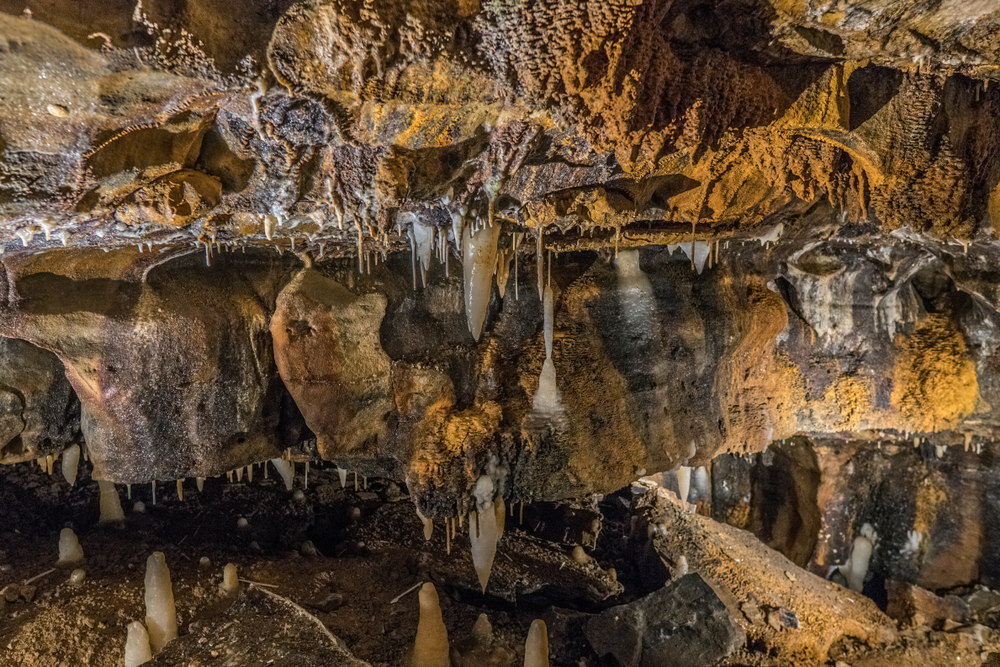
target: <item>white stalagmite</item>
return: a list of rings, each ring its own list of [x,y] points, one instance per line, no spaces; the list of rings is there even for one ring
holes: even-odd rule
[[[470,522],[469,531],[473,564],[483,591],[485,592],[495,558],[499,533],[493,502],[493,483],[489,476],[481,475],[477,482],[473,493],[476,499],[476,510],[470,513]]]
[[[77,477],[80,454],[80,449],[79,445],[75,444],[69,447],[63,452],[61,466],[61,470],[62,474],[70,486],[74,486]]]
[[[61,530],[59,544],[59,558],[56,566],[65,567],[74,566],[80,563],[84,557],[84,553],[77,536],[73,530],[67,527]]]
[[[679,492],[679,497],[683,505],[686,505],[690,490],[692,468],[687,466],[679,466],[676,473]]]
[[[840,567],[850,589],[858,592],[862,591],[874,545],[876,534],[872,526],[866,523],[862,527],[860,535],[855,538],[851,554],[846,565]]]
[[[419,595],[420,611],[416,637],[409,667],[450,667],[450,652],[446,628],[443,621],[438,595],[432,583],[424,583],[420,590]]]
[[[149,635],[144,625],[137,621],[129,624],[124,656],[124,667],[138,667],[152,659],[152,655]]]
[[[149,633],[150,646],[154,654],[159,653],[165,645],[178,636],[176,613],[169,570],[163,552],[155,552],[147,558],[145,585],[146,626]]]
[[[487,226],[474,234],[471,228],[465,227],[462,237],[465,307],[469,328],[476,342],[480,337],[490,298],[500,230],[500,225]]]
[[[98,480],[100,495],[100,500],[99,504],[100,510],[100,523],[104,524],[111,523],[122,523],[125,519],[124,514],[116,488],[113,482],[101,480]]]
[[[525,647],[525,654],[524,667],[549,667],[547,628],[543,620],[534,620],[530,627]]]
[[[294,472],[290,464],[281,458],[271,459],[271,463],[282,478],[284,482],[286,490],[292,491]]]
[[[226,594],[231,594],[237,592],[239,588],[239,583],[238,579],[237,568],[235,564],[229,563],[224,567],[223,576],[223,580],[220,586],[220,591]]]

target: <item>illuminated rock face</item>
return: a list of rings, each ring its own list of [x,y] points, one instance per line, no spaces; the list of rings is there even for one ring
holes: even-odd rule
[[[11,338],[4,355],[18,391],[0,391],[0,462],[20,461],[60,451],[75,435],[77,415],[98,475],[119,483],[217,474],[297,448],[366,474],[406,479],[426,517],[466,515],[473,483],[492,465],[499,495],[509,500],[556,499],[619,489],[640,474],[705,463],[720,453],[754,453],[795,434],[861,438],[995,436],[1000,390],[997,217],[1000,213],[1000,86],[986,85],[997,73],[996,18],[977,3],[947,3],[927,17],[857,8],[821,15],[783,3],[607,3],[599,13],[583,3],[447,1],[368,8],[318,1],[262,5],[237,17],[216,2],[198,2],[182,15],[160,1],[126,7],[47,3],[30,17],[0,16],[0,246],[0,333]],[[552,355],[546,354],[541,293],[548,284],[553,297]],[[505,289],[489,286],[493,270]]]

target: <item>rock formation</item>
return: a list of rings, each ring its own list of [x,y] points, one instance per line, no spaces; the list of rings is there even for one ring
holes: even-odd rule
[[[645,475],[704,465],[714,474],[706,514],[752,531],[799,566],[825,577],[844,561],[863,523],[872,522],[897,555],[875,548],[870,573],[935,589],[997,583],[1000,566],[990,540],[991,510],[967,498],[997,493],[989,478],[1000,419],[1000,110],[1000,11],[989,2],[698,0],[353,2],[348,0],[251,1],[240,12],[220,0],[122,2],[2,0],[0,15],[0,463],[50,462],[75,441],[84,441],[95,479],[121,484],[211,477],[273,459],[327,461],[360,475],[404,481],[421,515],[446,527],[475,510],[474,486],[485,475],[503,506],[611,494]],[[913,509],[888,518],[894,502]]]

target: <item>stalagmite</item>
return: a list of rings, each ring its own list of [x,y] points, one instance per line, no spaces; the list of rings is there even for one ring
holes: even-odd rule
[[[286,490],[291,491],[293,484],[293,476],[294,474],[291,465],[287,462],[280,458],[271,459],[271,463],[282,478],[285,484]]]
[[[549,667],[548,645],[547,630],[545,623],[541,620],[534,620],[530,627],[525,647],[525,654],[524,667]]]
[[[846,564],[840,568],[851,590],[858,592],[862,591],[874,545],[877,537],[872,525],[865,523],[861,530],[861,534],[855,538],[851,554]]]
[[[70,486],[74,486],[77,477],[80,454],[80,446],[74,443],[63,452],[61,466],[61,471],[63,476]]]
[[[149,634],[151,648],[154,654],[159,653],[165,645],[178,636],[176,613],[169,570],[163,552],[155,552],[147,558],[145,581],[146,624]]]
[[[469,531],[473,563],[483,592],[485,592],[495,557],[499,534],[496,517],[496,513],[493,506],[493,482],[487,475],[481,475],[477,482],[473,493],[476,499],[476,510],[469,514],[470,524]]]
[[[100,495],[99,505],[100,509],[100,523],[104,524],[113,523],[123,523],[125,518],[124,514],[117,491],[113,482],[102,480],[98,480]]]
[[[59,558],[57,562],[57,567],[65,567],[74,566],[80,563],[84,557],[84,553],[77,536],[73,530],[67,527],[60,532],[59,547]]]
[[[124,667],[137,667],[153,659],[150,645],[150,637],[144,625],[140,622],[136,621],[129,624],[127,637],[124,654]]]
[[[223,576],[223,580],[219,587],[221,592],[225,594],[233,594],[239,590],[239,584],[236,564],[230,563],[224,567]]]
[[[679,491],[678,495],[683,505],[686,506],[690,490],[692,467],[684,466],[679,466],[676,473]]]
[[[417,629],[417,633],[410,661],[410,667],[450,667],[450,652],[446,628],[443,621],[438,595],[432,583],[424,583],[419,592],[420,613]]]
[[[464,229],[462,239],[465,306],[469,328],[475,340],[479,340],[489,303],[496,260],[497,248],[501,225],[487,226],[474,234],[469,226]]]

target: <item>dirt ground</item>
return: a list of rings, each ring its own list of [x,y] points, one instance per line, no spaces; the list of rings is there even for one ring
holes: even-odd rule
[[[121,528],[98,525],[98,491],[84,462],[74,489],[61,477],[58,461],[51,477],[33,464],[0,467],[0,589],[13,594],[0,608],[0,667],[121,667],[127,624],[144,617],[143,583],[145,559],[154,551],[164,552],[171,571],[181,636],[155,665],[327,665],[325,641],[376,667],[404,666],[419,620],[415,587],[428,580],[437,586],[457,665],[520,665],[529,624],[538,617],[548,620],[552,664],[556,667],[602,667],[582,635],[580,618],[649,593],[676,574],[681,554],[690,569],[705,576],[748,630],[748,647],[722,663],[727,666],[768,667],[807,665],[870,667],[990,664],[1000,647],[993,629],[976,625],[943,631],[922,627],[900,629],[869,601],[795,567],[747,533],[680,510],[665,491],[646,501],[626,490],[588,506],[535,505],[512,508],[486,593],[480,591],[471,560],[466,524],[447,548],[444,528],[438,524],[429,543],[404,488],[385,479],[349,480],[342,489],[336,468],[312,465],[307,489],[298,463],[294,493],[286,490],[272,469],[267,479],[259,466],[252,480],[208,479],[201,493],[189,479],[181,501],[173,484],[158,486],[155,506],[149,486],[119,489],[127,520]],[[71,585],[68,570],[56,568],[59,530],[68,526],[76,530],[85,553],[86,580]],[[487,614],[495,636],[490,662],[466,652],[472,627],[481,613]],[[590,562],[581,565],[571,557],[575,537],[592,529],[598,510],[604,523]],[[236,602],[219,591],[223,565],[235,562],[247,594]],[[801,630],[780,630],[767,625],[768,608],[791,607],[803,624]],[[260,646],[294,645],[294,659],[274,661]],[[660,530],[652,541],[645,539],[647,519]],[[762,614],[759,619],[742,604],[750,600]]]
[[[83,461],[76,487],[70,488],[61,476],[58,461],[51,477],[32,463],[0,467],[0,589],[30,581],[35,588],[2,608],[0,623],[0,666],[120,666],[128,623],[144,618],[143,581],[146,557],[154,551],[164,551],[171,573],[181,635],[223,613],[229,603],[218,591],[225,563],[236,563],[241,579],[255,582],[297,604],[319,619],[356,657],[377,666],[400,665],[414,639],[418,616],[416,592],[393,599],[426,580],[436,584],[451,643],[461,645],[481,612],[487,614],[494,630],[495,644],[521,656],[529,625],[551,606],[592,611],[631,599],[643,591],[624,592],[606,562],[580,565],[570,557],[572,546],[549,541],[518,526],[517,516],[508,518],[486,594],[480,591],[470,556],[467,522],[457,533],[448,555],[443,526],[437,525],[429,543],[405,490],[385,480],[360,480],[355,491],[353,475],[342,490],[336,469],[311,466],[308,488],[303,489],[303,464],[297,464],[296,493],[286,491],[272,468],[267,480],[258,466],[253,480],[206,479],[203,493],[188,479],[181,502],[174,485],[158,484],[156,505],[149,486],[132,486],[130,502],[123,487],[119,488],[127,520],[123,528],[98,525],[98,489]],[[79,586],[70,585],[68,571],[55,568],[60,530],[68,526],[76,530],[85,553],[86,580]],[[556,664],[576,665],[588,649],[576,638],[551,637]],[[526,520],[545,533],[538,509],[528,508]],[[136,500],[146,505],[143,513],[134,510]]]

